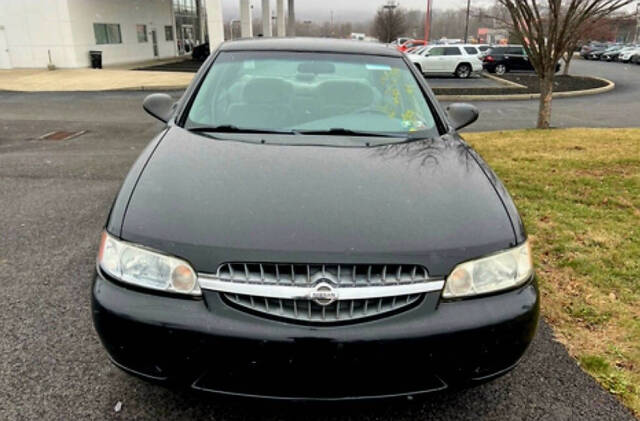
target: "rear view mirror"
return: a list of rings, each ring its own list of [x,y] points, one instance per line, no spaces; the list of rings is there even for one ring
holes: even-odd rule
[[[305,74],[316,74],[314,75],[323,74],[330,74],[335,73],[336,69],[334,64],[330,62],[324,61],[306,61],[308,62],[303,62],[298,65],[297,72]]]
[[[166,123],[170,119],[173,112],[173,107],[176,101],[168,94],[156,93],[157,94],[152,94],[146,97],[143,103],[144,110],[152,116]]]
[[[447,112],[450,120],[455,129],[458,130],[463,128],[473,123],[478,119],[479,115],[479,110],[474,106],[470,104],[460,103],[455,103],[446,107]]]

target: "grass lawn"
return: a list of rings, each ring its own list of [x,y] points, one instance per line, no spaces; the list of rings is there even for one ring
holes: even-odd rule
[[[465,134],[465,138],[484,157],[505,183],[519,208],[531,240],[542,293],[542,314],[554,328],[557,339],[565,345],[581,366],[636,413],[640,416],[640,129],[569,129],[542,131],[534,130]]]

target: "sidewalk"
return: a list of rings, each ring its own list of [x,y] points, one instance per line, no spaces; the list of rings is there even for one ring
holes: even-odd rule
[[[82,68],[80,69],[60,69],[52,71],[44,69],[22,69],[0,70],[0,90],[31,92],[58,91],[98,91],[121,90],[158,90],[183,89],[187,87],[195,73],[179,72],[167,72],[141,71],[118,68],[94,69]]]

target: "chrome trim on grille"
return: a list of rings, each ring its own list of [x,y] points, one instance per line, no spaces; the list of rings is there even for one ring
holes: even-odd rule
[[[246,309],[276,317],[301,321],[318,323],[343,322],[378,316],[411,306],[422,298],[424,294],[396,296],[384,298],[335,301],[326,305],[322,305],[310,300],[299,300],[264,298],[242,295],[225,293],[224,297],[233,304]]]
[[[236,283],[218,279],[215,275],[199,274],[198,279],[201,289],[213,290],[220,292],[253,296],[271,298],[294,299],[298,300],[307,299],[312,299],[316,288],[311,286],[288,286],[273,284],[268,285],[247,283]],[[335,286],[339,300],[369,299],[390,297],[402,295],[411,295],[442,290],[444,286],[444,280],[432,280],[434,281],[400,285],[362,287]]]
[[[198,281],[201,289],[220,292],[230,302],[240,307],[282,318],[314,322],[334,322],[354,320],[389,313],[409,306],[419,301],[425,293],[441,291],[446,281],[429,277],[427,270],[423,266],[413,265],[309,264],[241,263],[226,263],[218,267],[216,274],[198,273]]]

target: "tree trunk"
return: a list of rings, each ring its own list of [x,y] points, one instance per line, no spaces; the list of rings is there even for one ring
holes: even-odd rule
[[[553,69],[551,72],[540,78],[540,98],[538,119],[537,126],[538,129],[546,129],[550,128],[551,118],[551,111],[553,88]]]
[[[563,57],[565,64],[563,71],[563,75],[566,76],[570,75],[569,74],[569,70],[571,61],[573,57],[573,51],[568,51],[566,57]]]

